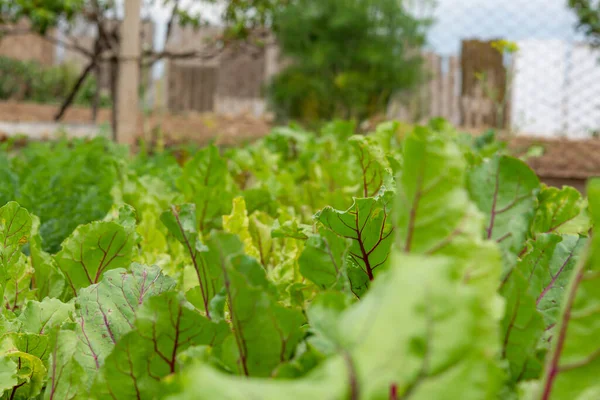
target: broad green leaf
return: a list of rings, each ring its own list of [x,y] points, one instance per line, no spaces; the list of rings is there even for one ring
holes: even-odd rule
[[[258,378],[249,379],[245,377],[232,376],[219,371],[205,364],[200,364],[184,372],[179,381],[180,392],[167,397],[167,400],[186,400],[190,399],[207,400],[219,399],[224,400],[234,400],[246,398],[255,398],[263,400],[279,400],[283,399],[294,400],[316,399],[323,400],[356,399],[350,396],[350,384],[344,360],[340,358],[335,358],[309,374],[305,377],[293,380]]]
[[[539,234],[536,239],[528,242],[526,252],[505,278],[500,287],[500,292],[506,300],[506,310],[502,324],[503,332],[503,354],[510,364],[512,382],[538,378],[543,366],[543,359],[548,348],[548,337],[552,337],[556,323],[565,288],[587,242],[587,238],[571,235]]]
[[[336,323],[341,350],[306,376],[295,380],[242,379],[220,373],[204,364],[183,373],[181,384],[181,394],[170,396],[169,400],[198,399],[236,399],[240,398],[281,399],[375,399],[404,398],[429,400],[482,399],[497,399],[503,378],[497,358],[499,347],[495,319],[480,302],[480,294],[473,287],[462,284],[462,278],[456,272],[462,269],[460,261],[449,258],[408,256],[396,254],[392,262],[392,268],[378,276],[371,289],[360,302],[343,311]]]
[[[348,250],[350,246],[350,240],[340,236],[334,232],[327,229],[321,228],[318,235],[313,235],[306,241],[304,249],[298,261],[300,266],[300,271],[302,275],[323,289],[334,288],[341,288],[345,287],[347,278],[346,273],[346,266],[348,254]]]
[[[84,369],[76,359],[76,355],[79,350],[79,340],[76,333],[71,330],[59,330],[55,345],[50,356],[50,365],[48,369],[48,381],[46,386],[44,400],[64,399],[69,400],[77,398],[81,398],[88,394],[86,387],[87,376]]]
[[[258,252],[261,265],[268,269],[273,269],[280,260],[282,254],[279,247],[284,240],[274,240],[271,234],[271,228],[274,222],[273,218],[267,214],[260,211],[256,211],[249,216],[249,230],[254,246]],[[246,254],[250,254],[246,250]]]
[[[241,375],[268,377],[277,366],[289,359],[302,336],[301,328],[305,319],[299,311],[279,305],[273,297],[273,291],[266,277],[264,270],[255,259],[246,255],[241,255],[232,259],[231,264],[223,266],[223,275],[227,305],[232,327],[232,333],[223,344],[223,363],[233,371]]]
[[[393,229],[388,221],[389,209],[388,199],[390,192],[386,192],[376,198],[354,199],[353,205],[344,212],[327,207],[316,214],[315,218],[326,227],[342,237],[353,240],[349,250],[349,263],[348,274],[353,292],[359,297],[364,294],[369,285],[379,271],[383,269],[389,255]]]
[[[162,274],[159,267],[147,267],[133,263],[129,272],[122,269],[108,271],[100,283],[82,289],[75,301],[77,312],[75,317],[77,324],[76,332],[79,340],[79,351],[75,354],[75,358],[91,378],[102,365],[105,359],[112,351],[116,343],[128,332],[133,329],[136,312],[140,305],[149,298],[170,290],[174,287],[174,281]]]
[[[114,222],[99,221],[79,226],[63,244],[62,249],[55,257],[56,263],[65,276],[72,295],[77,295],[81,289],[100,282],[105,272],[119,268],[128,268],[135,252],[133,233],[126,228]]]
[[[406,137],[403,143],[403,168],[399,176],[395,208],[396,238],[396,248],[406,253],[430,255],[445,255],[461,260],[462,271],[458,272],[469,285],[480,292],[481,300],[492,315],[498,313],[500,298],[489,296],[489,293],[497,291],[498,279],[496,267],[500,256],[493,243],[483,240],[481,233],[484,228],[484,218],[476,207],[469,199],[465,184],[467,166],[462,153],[457,145],[446,136],[441,135],[426,128],[417,128],[415,132]],[[487,260],[486,264],[480,261]]]
[[[515,268],[510,277],[502,286],[501,293],[506,301],[506,311],[502,323],[502,358],[508,360],[510,384],[524,380],[537,378],[541,372],[543,355],[539,357],[537,353],[537,347],[546,328],[542,315],[536,308],[536,297],[528,289],[529,280],[519,268]]]
[[[50,353],[52,344],[49,337],[50,336],[32,333],[18,333],[14,332],[12,333],[8,333],[3,336],[3,340],[10,340],[15,350],[20,351],[36,358],[43,362],[44,366],[47,366],[48,357]]]
[[[161,390],[160,380],[171,374],[178,372],[179,363],[178,356],[192,346],[205,345],[218,345],[228,333],[228,326],[223,322],[217,324],[209,321],[195,310],[182,296],[175,292],[167,292],[149,299],[138,311],[134,330],[125,335],[117,344],[113,352],[108,356],[102,369],[102,379],[96,381],[95,398],[115,399],[150,398],[156,397]]]
[[[231,203],[234,191],[232,179],[227,169],[226,161],[220,157],[218,147],[210,146],[197,152],[193,159],[184,166],[181,177],[177,181],[177,187],[183,193],[186,201],[195,203],[197,212],[197,221],[200,231],[204,232],[211,228],[219,226],[221,216],[229,213],[231,209]]]
[[[527,245],[527,250],[521,259],[501,283],[500,292],[506,300],[506,311],[503,322],[503,352],[511,367],[511,376],[514,381],[538,377],[541,370],[543,357],[547,349],[547,336],[552,336],[557,320],[565,289],[588,239],[573,235],[539,234],[535,241],[530,240]]]
[[[27,298],[32,298],[33,294],[29,289],[33,270],[27,265],[25,257],[21,251],[22,247],[28,242],[31,232],[32,220],[27,210],[21,207],[15,202],[10,202],[0,208],[0,296],[3,300],[3,304],[8,308],[13,311],[20,307]]]
[[[18,384],[17,367],[17,363],[13,359],[4,357],[0,357],[0,394],[10,389],[11,390]]]
[[[184,204],[177,206],[173,206],[168,210],[162,213],[161,220],[173,236],[186,247],[186,249],[194,258],[197,252],[206,251],[200,239],[200,235],[196,227],[196,209],[194,204]]]
[[[62,324],[70,319],[74,310],[74,305],[71,303],[64,303],[57,299],[47,298],[40,302],[36,301],[28,301],[18,318],[21,323],[21,331],[30,333],[47,334],[53,329],[58,327]]]
[[[244,245],[244,252],[260,261],[262,261],[260,250],[255,245],[249,229],[250,224],[246,208],[246,205],[243,197],[237,197],[233,199],[233,206],[231,214],[223,216],[223,227],[226,232],[238,235]]]
[[[32,232],[29,249],[30,249],[30,255],[31,265],[34,270],[34,285],[38,300],[47,297],[61,298],[67,289],[64,276],[58,268],[54,259],[51,255],[43,250],[42,241],[39,232],[40,221],[38,217],[32,216],[33,223],[32,226]]]
[[[114,205],[104,219],[104,221],[112,221],[116,222],[125,228],[129,231],[135,231],[137,218],[136,211],[131,205],[125,204],[119,205]]]
[[[470,173],[468,179],[468,187],[472,199],[486,216],[485,238],[498,242],[503,251],[507,270],[513,266],[517,256],[523,249],[534,215],[536,203],[536,198],[540,183],[536,175],[523,161],[507,156],[498,156],[475,167]]]
[[[321,354],[329,356],[340,351],[339,344],[343,341],[342,337],[344,333],[338,329],[340,318],[345,310],[351,305],[351,298],[345,294],[340,292],[321,292],[317,296],[310,304],[307,310],[307,315],[310,326],[310,331],[313,335],[308,338],[309,343],[316,348]]]
[[[539,235],[532,247],[524,256],[518,267],[528,279],[528,290],[536,298],[536,306],[544,318],[545,324],[548,328],[557,322],[565,289],[568,285],[573,271],[584,252],[588,240],[583,237],[572,235],[565,235],[559,236],[551,234]]]
[[[600,308],[600,244],[600,236],[594,235],[588,248],[587,253],[572,271],[570,281],[564,292],[562,307],[551,343],[552,348],[547,357],[543,377],[537,389],[536,398],[545,400],[587,399],[595,398],[600,391],[600,384],[596,378],[600,373],[600,347],[597,339],[600,334],[599,312]],[[600,226],[600,180],[593,180],[587,185],[592,219],[595,227]]]
[[[0,260],[2,268],[5,270],[20,260],[21,249],[28,241],[31,233],[32,221],[31,217],[25,208],[19,206],[19,204],[13,201],[8,203],[0,208]]]
[[[18,320],[16,315],[11,311],[5,308],[0,308],[0,332],[14,332],[18,331],[21,327],[21,322]]]
[[[183,244],[185,251],[189,256],[199,285],[191,288],[189,297],[191,302],[204,312],[207,317],[211,319],[210,303],[214,296],[220,291],[223,284],[220,264],[225,262],[225,254],[235,254],[241,251],[241,245],[238,247],[239,239],[233,235],[220,234],[213,231],[209,237],[206,245],[201,242],[196,226],[195,206],[191,204],[179,206],[173,206],[170,211],[163,212],[161,219],[173,235]]]
[[[343,346],[350,354],[357,375],[359,398],[388,398],[393,386],[399,398],[424,399],[496,399],[502,377],[497,359],[499,348],[496,316],[491,314],[477,287],[465,285],[460,273],[463,268],[461,258],[406,256],[396,252],[391,261],[391,270],[374,285],[363,300],[343,314],[339,328]],[[481,259],[480,263],[491,263],[491,267],[499,272],[500,266],[496,259]],[[487,295],[491,300],[497,295],[489,291]]]
[[[299,224],[297,219],[292,219],[281,223],[280,220],[276,220],[272,228],[271,234],[273,238],[283,238],[281,237],[293,238],[299,240],[304,240],[308,239],[309,235],[312,231],[312,226]]]
[[[20,347],[26,344],[27,339],[20,338],[18,334],[9,334],[0,337],[0,361],[0,365],[7,365],[7,361],[13,361],[17,367],[16,374],[17,380],[17,384],[5,391],[8,399],[21,399],[26,400],[36,397],[41,391],[43,386],[47,371],[41,359],[25,351]]]
[[[188,291],[188,299],[211,320],[220,316],[212,315],[210,305],[212,300],[223,287],[222,265],[227,264],[230,257],[243,251],[243,246],[238,236],[231,234],[216,231],[212,231],[205,244],[201,244],[194,227],[193,205],[188,205],[173,209],[170,214],[164,213],[161,219],[171,232],[179,232],[176,237],[183,242],[192,262],[197,279],[199,284]]]
[[[421,254],[447,254],[454,255],[472,247],[474,241],[481,236],[483,221],[476,208],[469,200],[465,187],[466,163],[457,145],[447,139],[424,128],[417,128],[414,133],[408,136],[404,141],[403,155],[404,165],[398,180],[396,212],[397,247],[406,252]]]
[[[532,230],[534,233],[584,234],[586,234],[590,228],[590,223],[589,218],[586,214],[586,203],[583,199],[581,194],[576,189],[567,186],[560,189],[553,187],[543,187],[538,196],[539,205],[535,215]]]
[[[392,179],[391,170],[385,158],[382,150],[373,138],[360,135],[356,135],[351,137],[348,141],[353,148],[358,160],[359,172],[359,178],[361,183],[359,196],[364,198],[376,196],[383,187],[392,187]]]
[[[25,302],[35,298],[35,292],[31,288],[31,281],[35,271],[28,265],[26,258],[23,254],[18,254],[18,260],[6,270],[9,278],[6,282],[4,293],[4,303],[8,309],[15,312],[19,312]]]

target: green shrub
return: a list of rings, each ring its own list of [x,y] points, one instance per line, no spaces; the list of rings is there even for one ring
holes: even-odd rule
[[[0,100],[8,100],[12,99],[42,103],[57,103],[67,97],[79,76],[78,70],[71,65],[63,65],[51,67],[45,67],[34,61],[22,61],[0,56]],[[96,79],[89,75],[74,99],[74,104],[88,106],[92,104],[96,90]],[[108,97],[104,95],[100,99],[100,106],[105,107],[111,105]]]

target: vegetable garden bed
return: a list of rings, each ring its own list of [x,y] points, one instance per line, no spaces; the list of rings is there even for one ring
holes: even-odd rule
[[[509,156],[497,142],[460,134],[440,120],[400,135],[396,123],[385,123],[366,136],[353,135],[354,125],[344,122],[329,123],[318,134],[282,127],[255,143],[240,148],[187,148],[132,155],[104,139],[31,143],[16,151],[3,151],[0,162],[0,286],[4,301],[0,321],[0,391],[3,399],[464,399],[596,399],[600,393],[600,279],[600,239],[589,233],[600,220],[600,181],[590,181],[587,200],[575,189],[546,187],[523,161]]]

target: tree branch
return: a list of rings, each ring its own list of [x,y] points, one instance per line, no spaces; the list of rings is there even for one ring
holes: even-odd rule
[[[171,15],[167,25],[166,33],[165,38],[165,44],[167,43],[172,31],[173,24],[179,10],[180,1],[179,0],[175,0]]]
[[[76,83],[67,97],[63,102],[59,111],[55,116],[55,121],[60,121],[68,108],[72,103],[77,93],[82,85],[89,74],[94,68],[96,64],[96,60],[94,57],[92,60],[86,67],[82,72]]]

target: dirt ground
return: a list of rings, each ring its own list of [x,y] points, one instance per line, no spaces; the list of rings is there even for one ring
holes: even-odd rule
[[[158,132],[163,133],[166,143],[177,143],[185,141],[204,143],[214,138],[218,144],[231,144],[246,140],[256,139],[268,133],[270,126],[269,121],[248,115],[232,116],[217,115],[209,113],[193,113],[177,114],[155,113],[146,117],[140,113],[138,117],[140,129],[139,135],[144,135],[149,139],[155,139]],[[9,122],[51,122],[58,109],[58,106],[15,102],[0,102],[0,121]],[[86,124],[91,123],[91,110],[83,107],[72,107],[67,112],[62,122]],[[109,109],[101,109],[98,114],[97,123],[109,127],[111,114]]]

